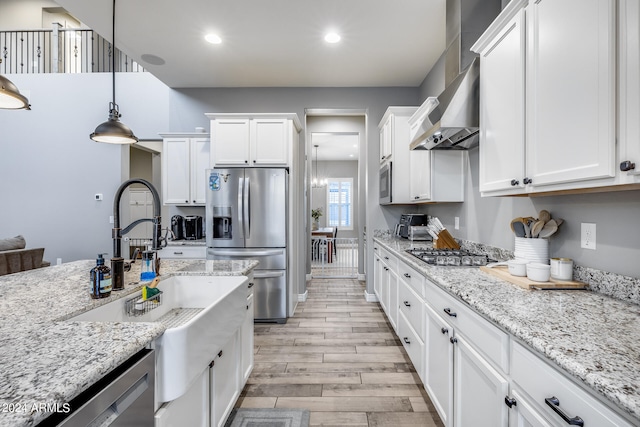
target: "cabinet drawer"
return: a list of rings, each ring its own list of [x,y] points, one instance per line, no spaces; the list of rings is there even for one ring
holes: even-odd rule
[[[512,346],[511,367],[511,376],[513,381],[519,385],[526,394],[530,396],[533,403],[547,418],[561,425],[565,424],[561,416],[557,413],[546,403],[545,399],[557,398],[559,405],[555,408],[572,418],[577,416],[584,420],[584,426],[610,427],[615,426],[632,426],[629,423],[584,390],[567,378],[554,367],[515,341]]]
[[[424,287],[425,285],[425,277],[412,268],[406,264],[402,262],[398,262],[398,269],[399,275],[416,293],[418,295],[424,299],[425,293]]]
[[[424,360],[424,343],[409,324],[409,322],[402,312],[398,317],[398,335],[421,380],[424,382],[424,374],[423,370]]]
[[[397,272],[398,265],[397,258],[388,251],[384,249],[381,249],[381,258],[382,260],[389,268],[395,272]]]
[[[504,332],[474,312],[461,301],[443,291],[431,282],[426,281],[426,291],[425,301],[430,304],[434,311],[451,323],[456,330],[456,334],[461,334],[496,367],[504,373],[509,373],[509,335]]]
[[[206,259],[206,246],[168,246],[157,252],[158,256],[162,259]]]
[[[420,338],[424,340],[424,328],[423,324],[424,320],[424,303],[420,297],[402,280],[399,281],[398,296],[398,303],[401,313],[403,313],[409,323],[416,332]]]

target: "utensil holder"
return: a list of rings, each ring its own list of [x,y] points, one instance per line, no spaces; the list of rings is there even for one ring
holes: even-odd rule
[[[515,249],[514,254],[515,258],[538,263],[549,264],[549,243],[548,239],[540,238],[529,238],[515,237]]]

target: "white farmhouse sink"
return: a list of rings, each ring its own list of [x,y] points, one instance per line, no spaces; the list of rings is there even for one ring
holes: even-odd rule
[[[126,314],[125,301],[135,297],[140,299],[140,293],[128,296],[84,313],[68,320],[73,321],[116,322],[164,322],[167,326],[167,331],[155,341],[156,357],[156,398],[159,403],[173,400],[185,393],[191,383],[213,359],[242,323],[246,314],[247,278],[243,276],[175,276],[161,281],[157,287],[162,291],[162,304],[154,308],[142,316],[133,317]]]

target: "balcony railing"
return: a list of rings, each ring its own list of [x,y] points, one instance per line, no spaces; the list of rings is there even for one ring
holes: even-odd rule
[[[92,30],[69,29],[61,28],[55,23],[51,29],[8,31],[0,31],[0,74],[75,73],[112,72],[112,45]],[[144,72],[143,67],[116,48],[115,57],[115,71],[122,72]]]

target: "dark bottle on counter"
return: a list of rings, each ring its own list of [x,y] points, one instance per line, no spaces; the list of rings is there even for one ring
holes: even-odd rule
[[[90,272],[90,279],[91,297],[95,299],[109,297],[112,290],[111,270],[108,266],[104,265],[104,259],[102,254],[98,254],[98,258],[96,260],[96,266]]]

